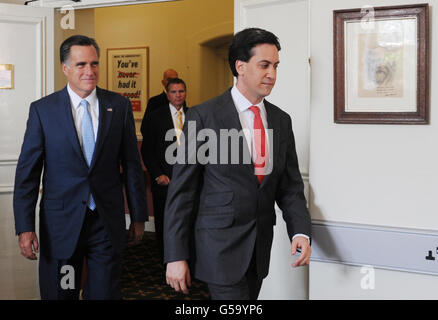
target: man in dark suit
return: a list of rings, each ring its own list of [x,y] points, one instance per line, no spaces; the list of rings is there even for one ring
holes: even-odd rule
[[[158,95],[151,97],[148,101],[147,105],[142,121],[141,127],[141,131],[142,133],[146,130],[145,126],[147,115],[156,110],[160,107],[163,106],[167,106],[169,102],[166,91],[164,90],[163,92]],[[173,69],[167,69],[163,74],[163,78],[161,81],[162,84],[164,89],[166,89],[169,79],[178,78],[178,72]],[[184,103],[184,108],[185,106],[185,101]]]
[[[170,182],[165,211],[165,261],[167,265],[166,281],[176,290],[187,293],[191,280],[189,262],[195,277],[207,283],[213,299],[257,299],[262,283],[268,272],[273,233],[276,217],[274,206],[276,202],[282,211],[291,242],[291,253],[302,252],[292,266],[303,266],[309,263],[311,251],[310,244],[311,223],[303,190],[303,183],[298,164],[290,116],[279,108],[264,99],[271,91],[275,83],[279,56],[280,45],[276,36],[270,32],[252,27],[234,35],[229,51],[229,63],[237,82],[235,86],[220,96],[188,110],[181,140],[181,146],[178,150],[182,155],[173,169],[173,178]],[[190,250],[193,233],[195,252],[194,257]]]
[[[183,105],[186,98],[186,83],[181,79],[177,78],[173,78],[168,81],[166,88],[167,95],[169,102],[150,113],[145,123],[145,129],[143,132],[143,141],[141,151],[144,163],[148,171],[151,178],[151,190],[153,198],[155,229],[157,244],[161,260],[163,260],[163,222],[165,203],[167,195],[167,188],[172,176],[172,165],[166,161],[166,151],[172,144],[176,142],[181,131],[184,121],[186,109]],[[166,139],[167,133],[173,134],[173,139]]]
[[[126,239],[124,205],[122,186],[125,185],[131,217],[130,234],[138,241],[142,238],[147,214],[144,180],[138,151],[131,103],[119,94],[96,87],[99,73],[99,49],[94,39],[83,36],[72,36],[63,42],[60,49],[62,69],[69,82],[65,88],[31,104],[28,121],[21,152],[16,169],[14,196],[14,210],[16,230],[22,255],[29,259],[35,260],[39,251],[39,276],[41,299],[78,299],[84,256],[87,263],[87,278],[83,294],[83,299],[121,299],[119,282],[122,266],[122,255]],[[41,174],[43,174],[39,221],[39,243],[35,230],[35,209],[38,198]]]

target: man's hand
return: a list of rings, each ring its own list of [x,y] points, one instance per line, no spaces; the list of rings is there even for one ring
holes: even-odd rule
[[[178,292],[182,291],[185,295],[189,293],[188,287],[192,286],[191,285],[191,280],[189,268],[187,263],[184,259],[180,261],[177,261],[168,263],[166,271],[166,280],[167,284],[174,288]]]
[[[37,260],[37,256],[36,255],[39,251],[39,247],[38,240],[37,236],[35,232],[24,232],[19,234],[19,238],[18,241],[21,252],[22,255],[28,259],[33,260]]]
[[[303,266],[308,265],[310,261],[311,251],[311,249],[309,241],[306,237],[298,236],[293,239],[292,243],[292,247],[291,251],[292,255],[296,254],[298,248],[301,249],[301,254],[297,259],[292,265],[292,267]]]
[[[170,182],[170,180],[168,176],[164,175],[160,175],[156,180],[157,184],[161,186],[167,186]]]
[[[145,222],[131,222],[129,230],[129,235],[128,244],[131,245],[136,245],[140,243],[142,239],[144,234]]]

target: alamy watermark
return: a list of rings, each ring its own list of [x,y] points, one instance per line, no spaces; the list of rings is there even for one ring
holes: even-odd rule
[[[73,6],[71,5],[64,5],[58,9],[61,14],[63,15],[60,21],[60,27],[65,30],[70,29],[74,30],[75,28],[75,10]],[[54,0],[37,0],[39,1],[35,4],[31,4],[34,6],[45,7],[53,7]]]
[[[361,279],[360,284],[361,289],[364,290],[374,290],[375,288],[375,270],[373,266],[369,265],[363,265],[360,270],[361,274],[365,274],[364,275]]]
[[[174,141],[165,151],[165,159],[167,163],[171,165],[178,164],[199,164],[203,165],[212,164],[254,164],[256,175],[266,175],[271,173],[273,160],[272,154],[273,146],[273,129],[269,129],[265,130],[257,129],[252,130],[246,129],[239,130],[235,129],[224,129],[214,130],[210,128],[196,129],[196,121],[187,121],[185,124],[187,131],[177,133],[175,129],[168,130],[165,136],[165,141]],[[175,135],[179,135],[179,139],[175,142]],[[251,142],[246,149],[247,140]],[[252,157],[251,154],[256,155]]]
[[[63,265],[60,270],[60,274],[64,274],[63,275],[60,279],[60,287],[64,290],[74,290],[75,288],[75,271],[73,266],[69,265]]]
[[[374,7],[373,7],[369,5],[366,5],[361,8],[361,13],[364,14],[365,14],[361,19],[361,28],[365,30],[373,30],[375,27],[375,14]]]
[[[63,17],[61,18],[60,25],[62,29],[67,30],[65,29],[70,29],[74,30],[75,28],[75,13],[74,8],[70,5],[64,5],[60,10],[61,14],[63,14]]]

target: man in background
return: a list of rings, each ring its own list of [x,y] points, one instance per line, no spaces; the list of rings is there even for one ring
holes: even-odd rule
[[[155,110],[160,107],[168,104],[169,102],[166,92],[167,82],[168,84],[169,79],[176,78],[178,78],[178,72],[173,69],[167,69],[163,74],[163,78],[161,81],[162,84],[164,89],[163,92],[155,96],[151,97],[148,101],[147,105],[142,121],[141,127],[141,131],[143,134],[146,118],[147,115]],[[184,102],[184,107],[185,105],[185,100]]]
[[[157,245],[161,261],[163,261],[163,224],[165,203],[167,195],[168,185],[172,176],[172,167],[166,159],[166,149],[172,144],[178,141],[183,125],[187,108],[183,107],[186,97],[186,84],[182,79],[176,78],[172,78],[168,80],[166,88],[167,98],[170,101],[165,105],[161,106],[149,114],[146,120],[141,151],[144,163],[149,173],[151,180],[151,190],[153,198],[154,216],[155,230]],[[173,131],[174,139],[166,141],[165,137],[169,130]]]

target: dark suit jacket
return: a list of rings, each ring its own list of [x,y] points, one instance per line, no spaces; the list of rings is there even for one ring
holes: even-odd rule
[[[161,94],[154,96],[150,98],[147,104],[147,109],[146,107],[147,112],[152,112],[158,109],[158,108],[168,104],[169,102],[167,95],[165,91],[164,90]]]
[[[195,252],[194,271],[195,277],[206,282],[225,285],[233,284],[242,279],[255,251],[258,277],[264,278],[268,273],[270,254],[276,217],[274,206],[276,201],[282,211],[290,239],[299,232],[311,236],[311,223],[303,191],[304,187],[298,164],[290,117],[287,113],[265,100],[268,128],[273,130],[273,143],[270,147],[269,153],[272,158],[273,170],[259,185],[252,162],[244,164],[242,160],[237,164],[221,164],[220,138],[217,139],[217,164],[211,163],[202,165],[197,161],[193,164],[176,164],[173,168],[173,178],[169,186],[165,215],[165,262],[190,259],[190,246],[191,222],[194,221]],[[222,95],[190,109],[187,113],[183,132],[187,136],[190,130],[190,121],[196,125],[196,132],[205,128],[212,129],[219,137],[221,129],[234,129],[241,130],[241,124],[229,90]],[[186,140],[185,159],[198,152],[205,142],[201,139],[196,140],[196,148],[192,148],[186,143],[194,143],[194,138]],[[240,155],[249,155],[246,139],[242,138],[238,141]],[[231,163],[231,146],[227,145],[228,162]]]
[[[142,134],[146,129],[146,123],[147,115],[158,109],[160,107],[166,105],[168,105],[169,101],[168,99],[165,91],[164,90],[161,94],[151,97],[148,101],[147,106],[142,120],[141,129]]]
[[[166,105],[160,106],[159,108],[149,114],[145,122],[144,130],[142,131],[143,139],[141,150],[143,161],[152,179],[153,180],[163,174],[171,178],[172,174],[172,166],[166,161],[165,157],[166,149],[172,144],[176,142],[176,134],[173,140],[167,142],[165,138],[168,130],[174,130],[174,126],[171,113],[169,109],[169,104]],[[187,113],[187,108],[184,108],[184,113]]]
[[[81,149],[73,119],[69,95],[66,86],[64,89],[32,103],[30,109],[24,140],[16,171],[14,197],[14,209],[16,233],[35,231],[35,208],[38,197],[41,173],[43,172],[43,191],[40,206],[40,245],[42,253],[60,259],[68,259],[74,251],[81,231],[86,211],[86,205],[90,191],[93,195],[98,211],[104,222],[116,252],[123,250],[126,235],[125,228],[124,200],[122,190],[124,182],[132,221],[147,221],[147,210],[144,180],[138,150],[131,104],[127,99],[118,94],[97,88],[97,95],[99,103],[99,128],[91,166],[88,166]],[[123,175],[119,170],[121,165],[123,169]]]

